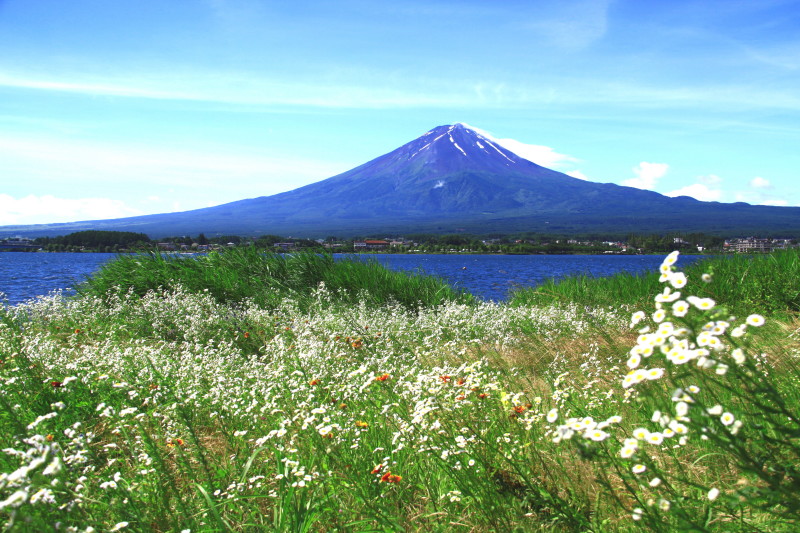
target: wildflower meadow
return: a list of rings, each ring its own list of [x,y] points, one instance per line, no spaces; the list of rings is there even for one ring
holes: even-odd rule
[[[677,253],[670,254],[649,281],[634,280],[651,293],[603,288],[605,280],[582,280],[591,296],[558,297],[556,287],[513,296],[508,303],[481,302],[428,277],[393,273],[373,264],[305,257],[291,259],[232,251],[197,259],[167,260],[158,255],[121,258],[88,281],[77,296],[52,295],[0,310],[0,520],[5,531],[131,531],[182,532],[263,531],[797,531],[800,514],[800,374],[797,363],[800,352],[798,253],[726,263],[726,257],[679,270]]]

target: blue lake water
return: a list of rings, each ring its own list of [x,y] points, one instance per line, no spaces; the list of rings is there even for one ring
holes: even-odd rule
[[[584,274],[599,277],[612,275],[621,271],[637,273],[657,270],[664,256],[643,255],[639,256],[609,255],[512,255],[376,254],[361,257],[375,260],[392,269],[426,273],[444,278],[452,284],[487,300],[501,300],[507,297],[509,290],[519,287],[535,286],[550,278],[558,278],[575,274]],[[8,252],[0,254],[0,291],[12,305],[58,290],[68,290],[100,268],[102,264],[114,258],[115,254],[93,253],[30,253]],[[684,267],[703,256],[682,256],[677,266]]]
[[[665,256],[657,255],[455,255],[435,254],[413,255],[375,254],[374,258],[386,266],[396,270],[419,271],[444,278],[453,285],[464,289],[484,299],[497,301],[505,299],[514,288],[536,286],[551,278],[562,278],[570,275],[584,274],[596,277],[609,276],[622,271],[640,273],[657,270]],[[701,257],[696,256],[681,256],[678,266],[685,267]]]
[[[7,299],[9,304],[16,304],[40,295],[45,295],[56,290],[68,290],[100,268],[103,263],[114,258],[116,254],[108,253],[39,253],[1,252],[0,257],[0,291]]]

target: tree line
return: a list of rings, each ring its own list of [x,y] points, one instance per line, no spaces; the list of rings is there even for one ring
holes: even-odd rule
[[[72,251],[85,250],[114,252],[122,250],[140,249],[151,246],[151,240],[146,234],[129,232],[94,230],[88,230],[55,237],[37,237],[33,242],[46,251]]]
[[[182,249],[195,250],[199,248],[248,245],[267,250],[276,249],[276,244],[290,242],[293,248],[324,248],[336,252],[350,253],[355,251],[354,242],[371,239],[378,239],[398,243],[387,247],[383,251],[402,253],[412,251],[427,253],[450,253],[455,252],[520,254],[599,253],[663,253],[678,249],[688,252],[704,250],[721,250],[725,239],[719,236],[701,233],[654,235],[630,234],[624,237],[594,234],[578,235],[555,235],[524,233],[512,236],[499,234],[480,236],[464,234],[410,234],[393,239],[378,235],[369,235],[343,239],[333,236],[318,240],[290,238],[276,235],[262,235],[254,238],[235,235],[218,235],[207,237],[203,232],[195,236],[184,235],[161,238],[157,241],[172,243]],[[116,231],[88,230],[55,237],[39,237],[33,241],[46,251],[82,251],[121,252],[152,249],[156,246],[156,242],[143,233]]]

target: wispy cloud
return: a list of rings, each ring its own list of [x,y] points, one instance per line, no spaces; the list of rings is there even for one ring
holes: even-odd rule
[[[140,211],[130,207],[120,200],[96,197],[88,198],[61,198],[50,195],[37,196],[33,195],[16,198],[6,194],[0,194],[0,225],[20,225],[46,222],[50,223],[119,218],[144,214]]]
[[[608,28],[608,11],[612,0],[580,0],[571,2],[559,2],[551,4],[552,8],[537,9],[542,4],[534,4],[532,20],[526,23],[527,27],[546,39],[550,44],[558,48],[569,50],[579,50],[591,44],[605,35]]]
[[[755,88],[751,85],[667,84],[657,85],[634,81],[620,82],[587,75],[580,77],[544,73],[535,85],[500,79],[463,79],[457,82],[444,78],[414,76],[395,71],[365,70],[356,72],[334,68],[321,79],[290,79],[268,78],[252,72],[188,70],[167,72],[155,67],[151,70],[132,73],[109,69],[94,74],[56,73],[46,75],[11,71],[0,74],[0,87],[125,98],[167,100],[247,106],[352,109],[436,108],[448,109],[468,107],[491,108],[508,108],[536,106],[617,105],[627,107],[657,108],[750,109],[779,109],[800,110],[800,95],[793,91],[767,87]]]
[[[244,153],[203,151],[199,148],[192,150],[174,150],[161,148],[76,142],[47,139],[13,139],[0,136],[0,160],[4,160],[4,174],[8,179],[21,181],[26,187],[16,187],[9,180],[3,192],[16,197],[15,202],[6,197],[5,215],[17,219],[29,212],[25,219],[30,222],[35,214],[38,222],[49,222],[48,213],[64,213],[66,217],[102,212],[104,217],[156,213],[184,208],[189,209],[207,207],[211,198],[217,204],[242,199],[275,194],[329,177],[347,169],[348,165],[321,161],[262,156]],[[46,201],[26,196],[32,189],[46,191],[55,197],[67,198],[81,195],[81,191],[103,191],[89,194],[101,198],[115,196],[125,190],[125,204],[95,201],[59,202],[48,196]],[[124,206],[130,206],[136,213],[126,211]],[[133,191],[129,191],[130,184],[137,184]],[[39,210],[40,205],[51,205]],[[22,202],[22,195],[29,199]],[[181,203],[176,209],[174,202]]]
[[[200,72],[194,71],[177,76],[158,73],[144,73],[135,77],[109,72],[97,77],[68,75],[62,77],[44,78],[31,75],[18,75],[0,74],[0,86],[12,88],[73,93],[97,96],[218,103],[236,105],[279,106],[294,106],[328,108],[339,108],[456,107],[487,98],[484,87],[480,83],[454,86],[443,82],[437,86],[425,87],[408,84],[404,87],[395,87],[378,82],[356,83],[340,82],[321,83],[317,80],[303,81],[283,81],[267,79],[256,75],[231,72]],[[497,99],[497,95],[490,92],[487,97]]]

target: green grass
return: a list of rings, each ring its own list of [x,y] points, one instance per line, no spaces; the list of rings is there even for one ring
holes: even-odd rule
[[[796,531],[800,517],[800,386],[800,334],[783,272],[795,264],[785,257],[759,258],[727,266],[713,262],[713,282],[700,281],[701,270],[691,272],[683,294],[713,295],[719,305],[655,314],[653,296],[664,293],[660,283],[642,300],[618,279],[619,296],[603,308],[586,309],[587,300],[498,304],[454,297],[401,300],[398,287],[369,296],[359,290],[384,283],[384,270],[364,270],[354,262],[338,268],[326,258],[258,256],[246,251],[189,260],[157,256],[120,259],[87,284],[77,298],[51,297],[0,311],[0,520],[8,531],[267,531],[647,531]],[[734,294],[769,294],[774,317],[765,324],[746,307],[732,320],[724,299],[743,278],[753,290]],[[628,327],[634,305],[649,314],[632,329]]]
[[[285,255],[265,252],[252,247],[238,247],[198,256],[154,253],[135,255],[124,255],[105,265],[78,290],[81,294],[97,296],[120,290],[142,296],[149,291],[181,286],[190,291],[206,291],[219,302],[231,303],[251,300],[265,307],[278,307],[284,299],[291,298],[307,306],[317,288],[322,282],[338,301],[353,303],[364,300],[375,305],[396,302],[408,308],[435,306],[448,301],[470,302],[473,298],[467,292],[455,290],[444,281],[433,277],[392,271],[375,262],[356,259],[335,260],[331,254],[302,252]]]
[[[717,256],[695,263],[684,270],[689,279],[699,280],[704,272],[718,279],[720,283],[699,284],[694,287],[694,294],[700,297],[710,297],[725,304],[732,313],[758,312],[769,315],[797,314],[800,309],[800,253],[796,248],[762,255],[739,255]],[[517,290],[509,301],[511,306],[546,305],[556,302],[569,302],[592,307],[618,306],[624,304],[636,309],[645,306],[656,292],[660,291],[659,273],[655,272],[642,275],[623,273],[603,278],[595,278],[587,276],[574,276],[559,280],[550,280],[534,288]]]

